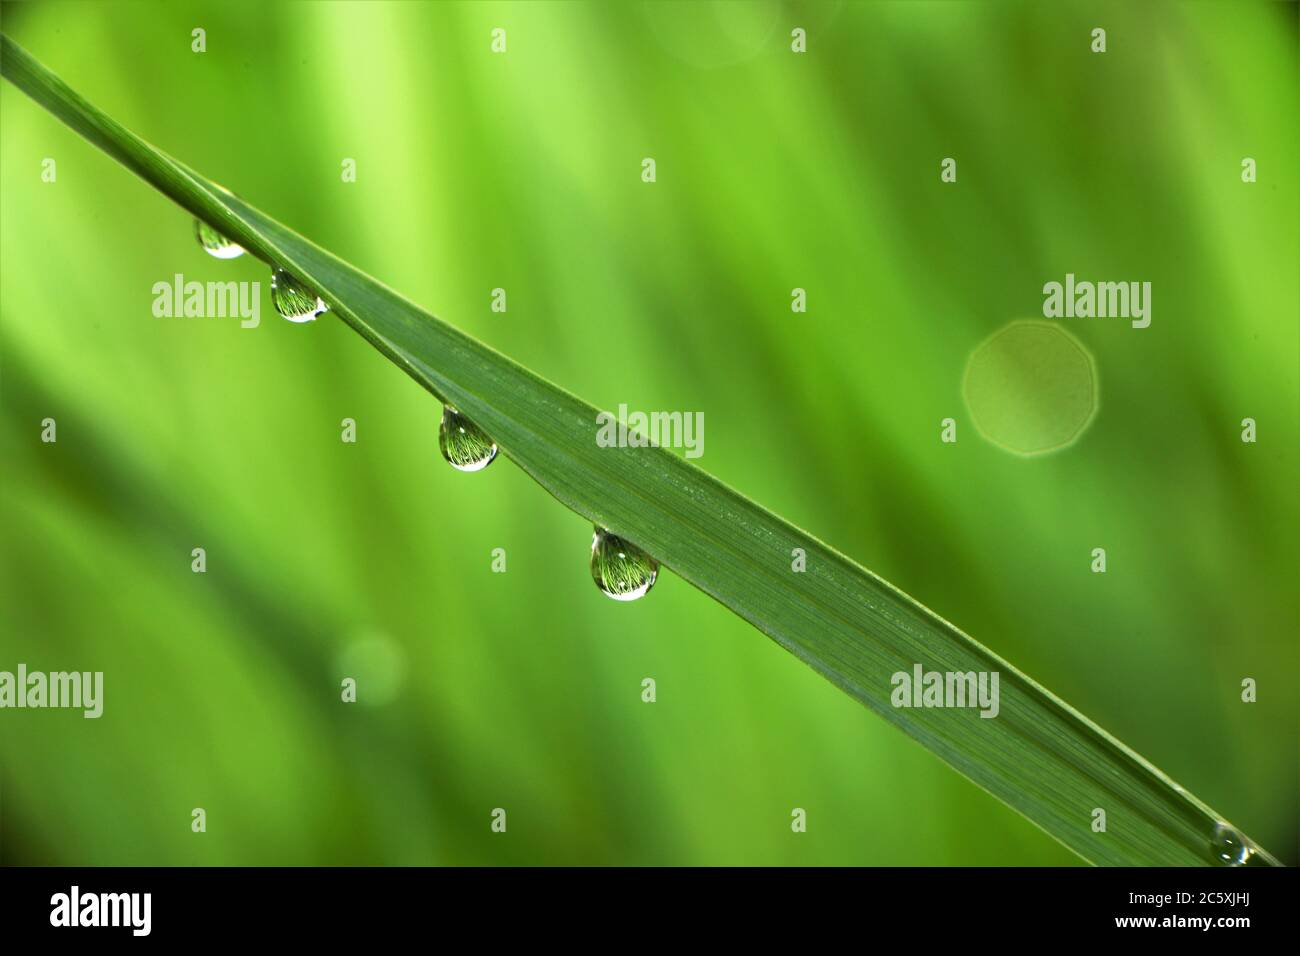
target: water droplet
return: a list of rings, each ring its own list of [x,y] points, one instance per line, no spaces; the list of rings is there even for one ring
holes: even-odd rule
[[[275,268],[272,273],[271,286],[271,297],[276,310],[287,320],[300,323],[313,320],[329,309],[323,300],[299,280],[283,269]]]
[[[499,448],[487,435],[456,409],[448,405],[444,407],[439,433],[439,444],[443,457],[456,469],[466,472],[473,472],[483,469],[495,459]]]
[[[644,596],[656,582],[659,564],[638,547],[602,528],[597,525],[592,543],[591,570],[593,579],[602,592],[611,598],[621,601],[632,601]]]
[[[244,254],[244,249],[218,232],[200,219],[194,219],[196,236],[203,249],[211,255],[219,259],[232,259]]]
[[[1215,828],[1211,842],[1211,849],[1216,861],[1227,866],[1242,866],[1251,864],[1257,850],[1250,840],[1230,826],[1220,823]]]

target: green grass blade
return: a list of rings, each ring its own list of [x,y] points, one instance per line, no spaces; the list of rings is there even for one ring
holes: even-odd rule
[[[1214,843],[1221,817],[1133,751],[961,631],[856,563],[670,452],[655,448],[600,448],[596,442],[598,410],[430,314],[140,139],[92,106],[5,36],[1,53],[3,75],[37,102],[184,208],[268,263],[279,264],[317,290],[338,316],[431,393],[461,410],[491,436],[506,455],[568,508],[641,546],[666,567],[743,618],[883,718],[891,722],[1088,861],[1114,865],[1209,865],[1220,861]],[[975,709],[895,708],[890,704],[892,674],[912,671],[915,663],[930,671],[999,673],[1000,713],[982,720]],[[1094,807],[1106,810],[1106,833],[1092,832]],[[806,572],[792,572],[792,550],[806,552]],[[187,241],[188,224],[177,223],[177,241]],[[1251,863],[1277,863],[1258,849]]]

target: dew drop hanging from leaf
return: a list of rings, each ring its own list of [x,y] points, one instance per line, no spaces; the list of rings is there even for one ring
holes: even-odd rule
[[[201,220],[196,218],[194,222],[196,236],[201,247],[209,254],[218,259],[232,259],[243,255],[245,250],[240,246],[227,238]]]
[[[1252,842],[1230,826],[1222,823],[1215,827],[1211,842],[1211,850],[1216,863],[1232,867],[1251,865],[1259,861],[1255,859],[1256,848]]]
[[[271,285],[271,299],[276,309],[282,317],[293,322],[300,323],[312,321],[329,308],[318,295],[284,269],[275,267],[272,274]]]
[[[638,547],[596,525],[592,546],[591,561],[591,571],[593,579],[602,592],[614,600],[629,601],[638,599],[646,594],[655,583],[658,571],[658,563]]]
[[[486,434],[456,409],[445,405],[439,431],[439,446],[444,459],[457,470],[471,472],[483,469],[494,460],[498,452],[498,447]]]

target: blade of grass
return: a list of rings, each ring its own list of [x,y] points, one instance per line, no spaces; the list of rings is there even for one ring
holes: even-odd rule
[[[5,36],[0,51],[2,74],[50,112],[187,210],[268,263],[281,265],[316,289],[336,314],[434,396],[457,407],[495,439],[504,453],[568,508],[643,547],[666,567],[749,622],[831,681],[1087,860],[1102,865],[1209,865],[1220,861],[1213,845],[1221,817],[1105,731],[946,621],[840,553],[734,491],[683,459],[659,448],[600,448],[596,442],[598,410],[447,324],[140,139],[91,105]],[[916,663],[928,671],[1000,674],[1000,712],[984,720],[975,709],[895,708],[889,703],[896,671],[911,674]],[[791,573],[791,552],[798,547],[806,552],[806,572]],[[1107,832],[1092,832],[1093,808],[1107,811]],[[1277,864],[1270,854],[1258,849],[1250,862]]]

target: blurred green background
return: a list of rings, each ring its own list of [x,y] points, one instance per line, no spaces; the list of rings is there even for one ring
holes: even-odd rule
[[[705,412],[705,468],[894,582],[1071,702],[1290,864],[1297,856],[1300,486],[1297,16],[1295,4],[104,3],[5,4],[4,31],[116,120],[432,311],[600,407]],[[198,248],[187,216],[7,84],[0,84],[0,442],[0,669],[104,670],[106,714],[95,722],[70,711],[0,711],[0,859],[28,864],[1075,864],[1073,855],[670,572],[636,605],[602,598],[586,570],[591,530],[504,459],[478,475],[457,474],[438,457],[439,404],[335,318],[291,326],[270,308],[268,270],[250,257],[220,263]],[[1151,328],[1116,319],[1060,320],[1095,356],[1101,411],[1076,445],[1043,458],[1017,458],[980,438],[961,402],[968,353],[1011,319],[1041,316],[1043,283],[1080,278],[1153,282]],[[262,326],[215,318],[153,318],[151,286],[180,272],[188,279],[262,282]],[[339,681],[358,678],[360,702],[340,703]],[[1108,573],[1090,573],[1092,548],[1108,549]],[[1239,702],[1244,676],[1259,681],[1258,703]],[[940,183],[941,158],[958,160],[958,182]],[[44,417],[58,420],[58,444],[39,442]],[[958,443],[938,441],[944,417],[958,420]],[[1245,416],[1258,420],[1258,444],[1239,441]],[[488,828],[494,807],[509,811],[505,836]],[[790,832],[791,808],[807,809],[807,833]],[[208,573],[190,572],[193,547],[207,549]],[[208,832],[191,833],[191,808],[206,808]],[[791,313],[792,288],[807,289],[808,313]],[[807,54],[790,52],[792,28],[807,30]],[[357,420],[357,444],[340,442],[342,418]],[[641,702],[642,678],[657,679],[658,702]],[[1258,161],[1258,183],[1240,181],[1245,156]],[[1096,26],[1107,29],[1107,53],[1089,52]],[[206,29],[207,53],[191,53],[192,28]],[[508,313],[489,310],[496,287],[508,290]],[[657,183],[641,182],[642,158],[657,160]],[[57,160],[57,183],[41,182],[43,158]],[[341,182],[342,158],[356,159],[357,182]],[[507,550],[508,573],[490,571],[496,547]]]

